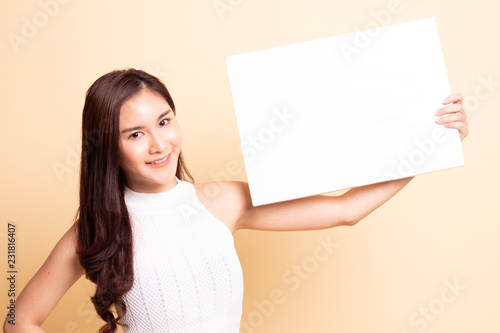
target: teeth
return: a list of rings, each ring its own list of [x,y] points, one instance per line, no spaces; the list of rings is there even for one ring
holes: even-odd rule
[[[168,157],[170,155],[167,155],[164,159],[157,161],[148,163],[151,164],[156,164],[164,162]]]

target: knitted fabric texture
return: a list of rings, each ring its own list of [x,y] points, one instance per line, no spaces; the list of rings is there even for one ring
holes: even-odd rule
[[[231,231],[205,208],[196,195],[194,187],[191,183],[177,179],[177,185],[168,191],[159,193],[137,193],[125,186],[124,195],[132,226],[134,247],[134,285],[123,297],[128,310],[121,322],[129,326],[124,328],[124,333],[150,333],[155,332],[182,333],[238,333],[242,311],[243,287],[243,277],[240,263],[234,247],[234,241]]]

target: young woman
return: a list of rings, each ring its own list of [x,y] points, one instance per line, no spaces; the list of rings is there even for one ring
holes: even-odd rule
[[[238,333],[241,318],[243,290],[242,273],[231,235],[240,229],[279,230],[308,230],[355,224],[402,189],[412,178],[407,178],[355,188],[338,197],[319,195],[256,207],[252,206],[247,183],[235,181],[200,184],[194,182],[184,163],[181,151],[182,137],[173,101],[164,85],[156,78],[142,71],[127,69],[106,74],[97,80],[88,90],[83,111],[80,193],[80,205],[75,222],[56,245],[45,262],[19,295],[16,305],[16,326],[4,322],[4,332],[43,332],[41,325],[64,294],[83,274],[96,284],[96,291],[91,299],[98,315],[106,322],[99,332],[115,332],[118,325],[123,325],[124,332],[225,332]],[[454,94],[447,97],[442,108],[436,112],[438,122],[449,128],[459,129],[461,140],[469,133],[460,95]]]

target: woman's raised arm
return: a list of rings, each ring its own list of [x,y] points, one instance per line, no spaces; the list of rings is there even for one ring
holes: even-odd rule
[[[84,270],[81,266],[76,251],[76,224],[74,224],[61,238],[55,246],[46,260],[37,272],[28,283],[16,299],[16,307],[15,326],[8,322],[11,318],[8,315],[4,322],[3,329],[5,333],[14,333],[27,332],[31,333],[44,332],[41,326],[50,313],[62,297],[73,284],[84,274]]]
[[[233,193],[227,197],[231,201],[229,207],[239,207],[238,217],[233,230],[244,229],[271,230],[279,231],[292,230],[309,230],[329,228],[338,226],[355,224],[391,198],[405,186],[414,177],[410,177],[354,188],[340,196],[334,197],[319,195],[254,207],[251,204],[251,200],[247,184],[240,182],[234,182],[232,187],[229,187]],[[443,125],[444,127],[457,129],[462,141],[468,134],[467,116],[462,106],[462,94],[452,94],[443,101],[444,106],[435,112],[436,117],[436,123]]]

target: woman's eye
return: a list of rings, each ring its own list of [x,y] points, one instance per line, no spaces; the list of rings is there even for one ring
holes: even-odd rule
[[[166,118],[166,119],[161,120],[159,123],[160,126],[164,126],[167,125],[167,124],[169,120],[169,119]]]
[[[136,132],[132,134],[131,133],[130,138],[136,139],[139,138],[142,134],[140,132]]]

